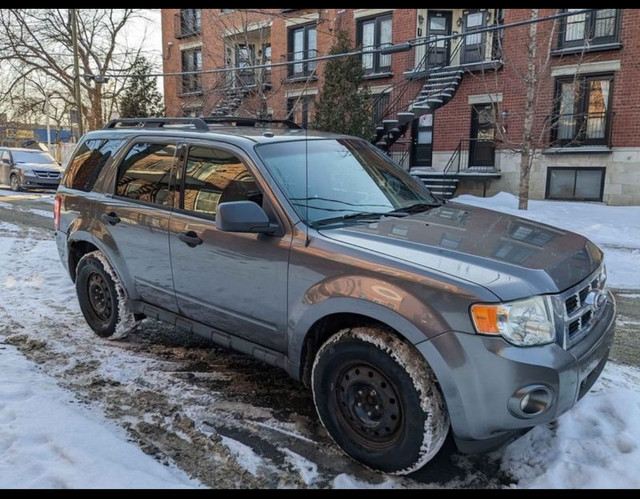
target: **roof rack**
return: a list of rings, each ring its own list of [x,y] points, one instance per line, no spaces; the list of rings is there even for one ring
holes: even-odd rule
[[[292,129],[301,129],[302,127],[293,121],[285,119],[267,119],[247,117],[221,116],[216,116],[214,117],[202,117],[201,120],[208,124],[229,124],[233,126],[244,126],[248,127],[265,126],[269,126],[275,124],[283,125],[287,128]]]
[[[156,118],[124,118],[111,120],[104,128],[117,128],[130,127],[153,128],[167,128],[167,125],[172,128],[176,125],[191,125],[197,130],[210,130],[207,124],[200,118],[189,118],[167,117],[160,117]]]

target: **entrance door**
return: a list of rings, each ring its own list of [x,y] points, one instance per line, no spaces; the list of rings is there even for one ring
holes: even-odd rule
[[[427,39],[433,39],[445,36],[451,35],[452,13],[445,11],[434,11],[428,10],[428,28]],[[440,66],[448,66],[450,63],[450,39],[438,41],[427,46],[427,64],[429,67]]]
[[[412,136],[412,143],[411,166],[417,166],[428,167],[432,166],[433,138],[433,113],[430,112],[413,121]]]
[[[481,104],[472,106],[472,112],[470,141],[469,152],[469,167],[495,167],[495,109],[492,104]]]

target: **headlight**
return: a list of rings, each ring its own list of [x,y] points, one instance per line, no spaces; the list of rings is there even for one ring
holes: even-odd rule
[[[506,303],[490,304],[474,304],[471,308],[471,316],[476,329],[480,334],[495,335],[501,335],[508,341],[519,346],[529,346],[550,343],[555,340],[555,329],[551,304],[548,297],[542,296],[536,296],[531,298]]]
[[[29,168],[24,168],[23,166],[22,170],[23,174],[29,176],[34,176],[33,170]]]
[[[599,284],[602,289],[606,289],[607,285],[607,275],[606,266],[607,265],[603,264],[599,274],[598,281],[599,279]]]

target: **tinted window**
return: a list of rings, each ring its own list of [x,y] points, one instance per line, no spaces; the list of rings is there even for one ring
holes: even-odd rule
[[[218,204],[222,202],[249,200],[262,204],[262,194],[255,182],[254,178],[241,161],[233,154],[221,149],[193,146],[189,150],[184,179],[184,193],[181,206],[186,210],[211,216],[215,216]]]
[[[94,139],[86,141],[80,145],[77,152],[68,165],[63,184],[67,187],[88,192],[92,189],[98,175],[106,163],[116,152],[123,143],[123,140],[107,139]]]
[[[169,186],[171,175],[171,169],[174,163],[176,148],[175,144],[163,144],[142,142],[134,145],[129,151],[119,167],[117,183],[116,194],[120,196],[164,206],[172,205],[169,194]]]

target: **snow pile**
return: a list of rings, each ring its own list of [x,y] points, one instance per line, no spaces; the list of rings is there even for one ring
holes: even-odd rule
[[[0,386],[0,488],[197,488],[198,483],[188,478],[183,472],[163,466],[142,452],[138,446],[127,441],[123,431],[117,430],[105,420],[99,420],[74,404],[69,393],[60,388],[10,345],[0,345],[0,363],[2,367]]]
[[[502,468],[517,479],[519,487],[536,488],[640,488],[640,376],[640,370],[630,367],[624,367],[609,363],[592,390],[570,411],[553,423],[538,427],[503,450]]]
[[[517,210],[518,198],[510,194],[501,192],[492,197],[483,198],[469,195],[457,196],[453,201],[508,213],[545,223],[578,233],[588,238],[595,243],[604,251],[609,275],[608,282],[611,287],[623,289],[640,289],[640,206],[609,206],[599,203],[530,200],[528,210]]]

